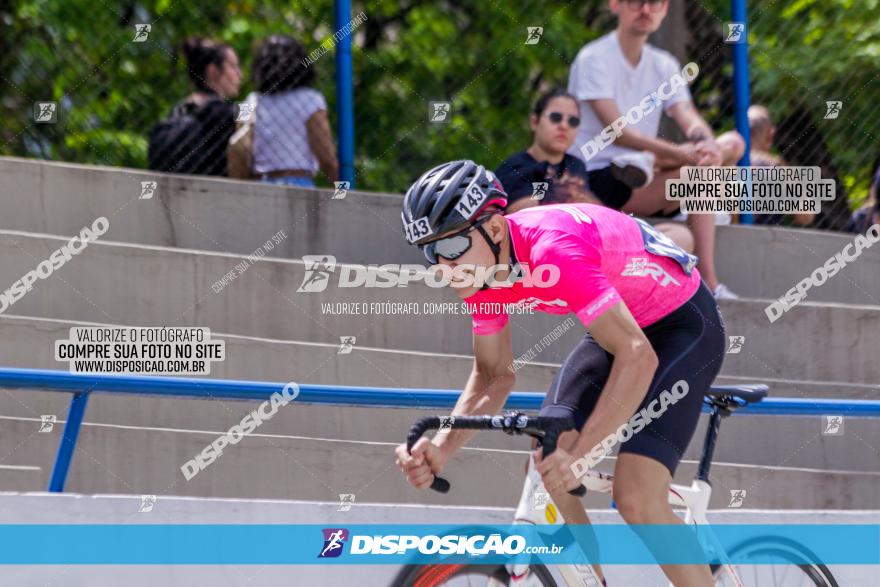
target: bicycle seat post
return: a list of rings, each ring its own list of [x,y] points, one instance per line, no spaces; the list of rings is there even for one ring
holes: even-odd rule
[[[714,402],[710,402],[711,409],[709,422],[696,478],[709,484],[709,473],[716,443],[720,428],[720,424],[723,417],[721,407]]]

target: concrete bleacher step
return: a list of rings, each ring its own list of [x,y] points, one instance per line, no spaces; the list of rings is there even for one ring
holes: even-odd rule
[[[764,299],[778,299],[825,264],[830,259],[853,243],[856,235],[804,229],[771,228],[763,226],[722,226],[717,229],[716,250],[716,264],[719,280],[726,283],[741,296]],[[821,274],[815,274],[822,285],[810,288],[807,297],[811,301],[851,304],[880,305],[880,246],[874,246],[864,249],[858,257],[841,268],[837,274],[827,279]],[[849,247],[848,255],[855,251]]]
[[[267,259],[254,263],[221,289],[215,284],[244,260],[238,255],[96,241],[45,280],[41,280],[5,312],[47,318],[149,326],[207,326],[218,332],[285,340],[338,343],[341,336],[355,336],[360,346],[452,354],[469,354],[473,351],[468,316],[425,314],[426,304],[459,303],[458,297],[447,288],[437,289],[418,283],[392,288],[338,288],[334,273],[329,276],[330,285],[324,292],[297,292],[305,280],[307,269],[302,261]],[[880,307],[803,302],[771,325],[764,312],[766,300],[722,301],[728,334],[746,337],[740,353],[727,355],[723,375],[872,384],[880,379],[880,362],[872,360],[880,342]],[[60,237],[0,230],[0,279],[9,284],[33,269],[66,241]],[[537,344],[567,318],[539,313],[512,317],[515,357]],[[364,304],[391,302],[414,305],[419,315],[344,315],[322,313],[326,304],[355,303]],[[545,347],[533,360],[553,363],[562,361],[584,331],[575,324],[556,342]]]
[[[368,387],[460,389],[465,385],[473,363],[472,356],[434,354],[421,352],[372,348],[356,345],[349,354],[339,354],[339,344],[276,340],[212,332],[212,337],[225,341],[226,360],[212,363],[210,378],[258,381],[295,381],[303,383]],[[54,341],[68,338],[70,328],[88,326],[115,326],[107,323],[69,321],[28,317],[0,315],[0,366],[67,371],[67,363],[55,361]],[[517,390],[547,390],[557,369],[555,365],[537,363],[524,365],[517,370]]]
[[[214,336],[225,341],[227,356],[226,361],[213,363],[209,378],[261,381],[284,381],[291,379],[304,383],[411,388],[462,389],[472,368],[473,356],[374,348],[356,345],[349,354],[339,354],[339,344],[267,339],[214,332]],[[65,370],[67,363],[54,361],[54,341],[67,338],[71,328],[87,326],[113,327],[118,325],[94,322],[71,321],[0,314],[0,365],[8,367]],[[769,385],[771,397],[854,399],[877,399],[880,395],[880,386],[832,381],[809,381],[750,376],[721,376],[715,380],[720,385],[763,383]],[[551,384],[560,364],[537,361],[524,363],[517,370],[516,390],[544,393]]]
[[[309,383],[330,385],[403,388],[463,389],[472,366],[473,357],[357,347],[349,354],[339,354],[337,345],[261,339],[234,335],[216,334],[226,344],[227,360],[214,364],[210,378]],[[147,426],[161,422],[163,426],[186,429],[211,428],[214,416],[223,418],[231,408],[237,413],[240,402],[221,402],[215,408],[204,402],[190,402],[158,397],[148,398],[99,395],[89,408],[89,421]],[[423,413],[412,410],[375,410],[368,408],[320,406],[315,404],[293,415],[316,414],[293,420],[284,428],[306,436],[331,434],[336,438],[351,440],[373,439],[390,442],[400,438],[400,429]],[[11,367],[63,370],[63,365],[53,360],[54,340],[65,338],[71,327],[98,324],[11,316],[2,316],[0,322],[0,364]],[[807,382],[736,377],[718,377],[717,384],[768,383],[771,397],[823,397],[841,399],[877,399],[878,387],[827,382]],[[559,365],[532,362],[518,369],[515,390],[543,392],[548,389]],[[0,397],[0,407],[8,404],[12,408],[25,398],[40,397],[52,403],[35,405],[31,411],[3,411],[7,415],[26,416],[41,413],[65,414],[69,395],[48,393],[36,396],[20,395]],[[765,437],[761,432],[767,420],[748,418],[750,429],[736,437],[746,440]],[[504,436],[484,435],[478,439],[478,446],[501,448],[508,446]],[[793,420],[805,423],[798,430],[809,431],[818,426],[817,417]],[[130,414],[144,415],[144,419],[126,421]],[[738,451],[743,445],[739,439],[731,448]],[[733,452],[725,457],[735,460]],[[736,426],[745,425],[735,418]],[[846,455],[834,455],[838,460]],[[769,454],[758,450],[757,455]]]
[[[198,176],[163,174],[144,170],[47,162],[30,159],[0,157],[0,176],[4,177],[4,197],[0,199],[0,229],[19,230],[72,236],[101,216],[106,216],[111,224],[106,239],[139,244],[166,246],[246,255],[252,253],[279,230],[285,230],[286,238],[267,255],[271,257],[292,258],[307,254],[329,254],[347,262],[368,263],[419,263],[425,259],[415,248],[406,246],[400,224],[400,195],[350,191],[344,199],[332,200],[333,190],[303,188]],[[140,199],[143,182],[157,182],[155,195],[148,199]]]
[[[197,432],[179,429],[130,427],[89,423],[83,426],[67,485],[69,491],[84,493],[111,493],[320,500],[333,501],[340,494],[354,493],[358,502],[413,503],[507,507],[514,505],[522,488],[523,467],[528,454],[520,444],[515,450],[466,448],[448,462],[443,474],[453,483],[448,496],[417,491],[407,486],[394,461],[393,444],[375,441],[349,441],[275,434],[283,418],[274,419],[233,447],[188,482],[178,468],[219,435],[217,418],[212,428]],[[813,461],[814,467],[799,467],[791,463],[802,452],[792,443],[810,444],[811,438],[787,433],[792,457],[766,466],[727,462],[719,452],[712,471],[714,494],[710,507],[726,507],[732,490],[745,489],[747,493],[745,507],[793,509],[880,509],[876,464],[869,470],[849,470],[833,467],[838,462]],[[4,417],[3,424],[10,438],[21,439],[11,456],[15,461],[44,467],[39,470],[4,471],[0,479],[0,490],[35,491],[45,487],[59,432],[36,434],[40,418],[20,419]],[[688,484],[697,466],[689,457],[679,468],[675,480]],[[586,500],[587,507],[608,507],[608,495],[589,495]],[[728,440],[745,431],[722,431],[721,446]],[[847,451],[858,450],[876,452],[847,443]],[[742,459],[761,451],[754,450],[738,454]],[[852,433],[866,433],[867,429],[851,429]]]
[[[163,174],[140,170],[79,165],[0,157],[0,173],[4,178],[4,196],[0,201],[0,228],[71,236],[102,214],[110,220],[109,240],[249,255],[280,229],[288,236],[267,255],[271,257],[296,258],[310,254],[334,255],[341,263],[424,263],[417,250],[404,244],[399,219],[400,195],[350,191],[344,199],[332,199],[332,190],[304,189],[222,179]],[[773,299],[780,297],[853,240],[854,235],[808,230],[724,225],[717,230],[716,265],[720,279],[740,295],[751,298]],[[860,258],[824,284],[811,290],[809,300],[880,306],[880,248],[865,249]],[[156,181],[155,195],[149,199],[139,199],[143,181]]]
[[[97,394],[90,400],[86,418],[101,447],[78,450],[73,471],[111,461],[125,463],[112,469],[103,483],[81,491],[129,491],[151,475],[165,476],[181,463],[176,446],[192,436],[207,437],[196,430],[223,431],[239,421],[255,404],[228,400],[203,400]],[[227,361],[215,364],[211,377],[272,381],[293,380],[318,384],[461,389],[471,369],[472,357],[355,347],[351,354],[339,355],[337,345],[260,339],[218,334],[226,343]],[[725,421],[715,460],[747,466],[866,471],[877,470],[877,454],[869,446],[880,446],[880,430],[868,420],[847,419],[844,437],[820,436],[820,417],[798,418],[737,416]],[[0,452],[9,456],[0,462],[4,481],[0,490],[37,490],[45,487],[70,399],[69,393],[5,390],[0,395],[0,415],[5,433],[0,436]],[[282,411],[257,431],[279,446],[289,443],[292,451],[315,438],[328,438],[327,447],[344,447],[348,444],[386,447],[378,462],[389,457],[392,445],[402,440],[408,427],[422,415],[444,413],[440,410],[390,409],[298,404]],[[87,324],[10,315],[0,317],[0,364],[15,367],[59,369],[53,355],[54,341],[66,337],[70,328]],[[817,388],[826,390],[829,397],[865,398],[866,386],[833,386],[829,383],[770,381],[773,396],[812,397]],[[547,388],[558,366],[532,363],[518,370],[517,390],[539,391]],[[529,440],[488,433],[477,436],[470,446],[503,451],[525,450]],[[174,447],[145,451],[129,444],[128,432],[139,435]],[[55,414],[59,421],[53,434],[37,434],[41,414]],[[705,417],[685,458],[698,459]],[[193,495],[230,495],[211,485],[199,487]],[[236,494],[245,497],[275,495],[257,484],[255,491]],[[823,485],[817,491],[830,491],[823,499],[834,501],[837,489]],[[743,383],[741,378],[719,378],[718,383]],[[283,459],[283,455],[266,455],[267,460]],[[139,456],[124,460],[119,453]],[[860,439],[853,451],[852,438]],[[295,491],[285,497],[301,497]]]

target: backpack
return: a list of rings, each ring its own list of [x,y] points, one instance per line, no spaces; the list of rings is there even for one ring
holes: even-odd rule
[[[149,169],[166,172],[198,174],[204,173],[203,149],[199,145],[204,145],[206,138],[205,128],[198,115],[198,111],[203,108],[192,102],[184,102],[176,106],[172,111],[170,117],[158,123],[149,133],[148,163]]]

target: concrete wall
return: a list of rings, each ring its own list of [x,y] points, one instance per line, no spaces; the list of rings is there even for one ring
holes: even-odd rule
[[[809,230],[740,226],[719,227],[716,243],[717,269],[720,280],[729,284],[741,295],[752,298],[777,299],[853,242],[856,235]],[[810,289],[807,299],[811,301],[874,305],[880,305],[880,245],[875,245],[862,251],[861,255],[820,286]]]
[[[331,289],[319,294],[296,293],[306,273],[301,260],[268,259],[253,266],[217,294],[211,286],[280,229],[289,235],[269,254],[289,258],[316,253],[333,255],[346,262],[422,262],[418,252],[402,244],[399,226],[399,195],[351,193],[343,200],[332,200],[329,192],[222,180],[0,158],[0,282],[7,286],[33,269],[68,239],[13,231],[27,230],[71,236],[100,216],[109,217],[111,231],[0,315],[0,364],[64,368],[52,359],[52,345],[76,320],[106,324],[207,326],[226,337],[229,359],[211,374],[220,377],[366,385],[460,388],[470,366],[471,340],[467,316],[344,316],[322,314],[321,302],[458,302],[455,294],[421,286],[393,289]],[[92,399],[69,484],[76,491],[328,499],[341,492],[355,492],[369,500],[391,502],[435,501],[442,498],[407,490],[394,466],[389,452],[418,411],[304,406],[283,413],[187,484],[177,468],[248,411],[242,403],[98,396]],[[766,301],[723,302],[728,334],[747,337],[741,353],[726,356],[725,376],[775,381],[774,390],[788,396],[875,397],[880,365],[874,358],[879,340],[880,249],[867,251],[858,263],[810,293],[810,298],[770,326],[763,312]],[[878,428],[870,421],[848,421],[845,437],[821,437],[818,419],[742,418],[726,421],[713,472],[720,507],[727,489],[746,488],[756,508],[876,507]],[[718,234],[720,277],[742,295],[770,298],[781,294],[852,240],[848,235],[724,226]],[[45,488],[61,428],[47,434],[36,433],[40,414],[65,415],[68,395],[4,390],[0,395],[0,455],[0,489]],[[523,440],[483,434],[449,469],[457,501],[479,506],[512,504],[518,494],[524,450]],[[515,357],[551,331],[563,318],[540,315],[513,317]],[[545,390],[555,371],[551,365],[535,365],[519,371],[518,389]],[[537,357],[543,363],[559,363],[584,332],[578,325]],[[340,336],[358,336],[354,354],[336,355]],[[142,180],[159,182],[153,199],[139,200]],[[694,463],[682,464],[680,476],[693,476]],[[696,459],[697,440],[686,457]]]
[[[357,345],[349,355],[338,353],[338,344],[269,339],[216,333],[212,334],[226,342],[227,360],[213,363],[210,378],[285,381],[292,379],[303,382],[334,385],[386,386],[423,388],[462,389],[473,363],[473,356],[374,348]],[[69,337],[70,328],[86,326],[115,326],[107,323],[83,322],[3,315],[0,319],[0,366],[45,369],[66,369],[68,364],[54,360],[54,342]],[[722,376],[715,380],[717,384],[767,383],[772,397],[811,397],[849,399],[862,399],[877,396],[879,387],[874,385],[827,381],[792,380],[761,376]],[[558,369],[559,363],[534,362],[525,364],[517,370],[516,390],[542,392],[548,389]],[[727,360],[736,360],[732,354]]]
[[[91,398],[68,481],[68,489],[75,492],[330,500],[340,493],[354,493],[364,500],[389,503],[429,503],[503,507],[517,503],[529,439],[485,432],[448,463],[444,473],[454,485],[448,497],[410,489],[394,464],[393,448],[403,441],[410,425],[419,417],[439,410],[387,409],[291,404],[187,482],[179,468],[256,407],[258,402],[156,398],[96,394]],[[844,436],[822,436],[820,418],[736,417],[724,421],[712,471],[718,507],[724,507],[729,489],[748,489],[750,507],[815,509],[820,508],[857,509],[880,508],[878,461],[875,446],[880,446],[880,430],[872,420],[846,419]],[[68,393],[9,390],[0,395],[0,415],[5,433],[0,438],[1,466],[14,467],[0,475],[0,490],[37,490],[46,488],[69,402]],[[705,431],[704,417],[676,477],[685,484],[694,476]],[[38,433],[41,414],[57,414],[59,422],[50,433]],[[608,496],[591,496],[592,507],[607,507]],[[613,470],[614,459],[603,468]],[[795,485],[799,491],[785,491]]]
[[[420,388],[461,389],[466,382],[473,364],[472,356],[433,354],[402,350],[393,350],[356,346],[350,354],[338,354],[339,344],[278,340],[213,333],[212,337],[225,341],[226,361],[212,363],[211,378],[265,381],[292,381],[317,384]],[[0,366],[13,367],[67,370],[67,363],[54,361],[54,341],[68,338],[71,327],[97,324],[8,316],[0,316]],[[558,366],[547,364],[528,364],[517,371],[517,390],[539,391],[548,389]]]
[[[725,421],[715,460],[717,464],[713,477],[732,486],[767,486],[767,470],[774,486],[795,478],[814,488],[806,500],[800,492],[774,507],[806,507],[806,503],[826,507],[868,507],[856,488],[876,483],[877,457],[870,447],[880,445],[880,429],[871,420],[847,420],[844,437],[820,436],[820,418],[749,417],[745,415]],[[193,454],[213,438],[197,431],[222,431],[239,420],[251,404],[234,401],[210,401],[97,394],[91,398],[86,418],[94,446],[76,455],[70,487],[84,491],[83,479],[91,492],[128,492],[149,483],[152,478],[172,480],[187,450]],[[337,355],[337,346],[221,335],[226,344],[228,359],[214,366],[212,377],[273,381],[296,381],[323,384],[461,389],[471,368],[471,357],[359,348],[348,355]],[[387,464],[393,445],[401,441],[408,426],[419,417],[439,410],[382,409],[300,404],[279,414],[260,431],[279,436],[271,441],[293,454],[310,451],[314,438],[332,438],[331,446],[347,446],[338,442],[380,443],[375,462],[366,461],[364,472],[349,471],[358,480],[378,463]],[[70,396],[62,393],[8,390],[0,395],[0,416],[9,435],[0,435],[0,467],[17,467],[3,471],[0,487],[10,490],[36,490],[46,487]],[[4,366],[59,369],[52,352],[54,340],[65,338],[73,323],[31,318],[0,317],[0,363]],[[252,453],[230,453],[231,469],[208,469],[199,485],[186,484],[186,494],[296,498],[306,489],[296,484],[276,488],[271,470],[286,459],[270,446],[269,453],[258,458],[260,474],[241,476],[236,458],[251,459]],[[556,370],[555,365],[535,364],[519,369],[517,390],[543,391],[548,387]],[[471,443],[471,447],[521,452],[528,446],[526,440],[499,434],[481,434]],[[772,395],[809,398],[818,389],[793,382],[771,382]],[[506,482],[503,476],[495,488],[491,483],[474,486],[469,494],[476,503],[492,503]],[[35,434],[41,414],[55,414],[60,420],[53,434]],[[865,397],[865,388],[828,386],[827,397]],[[704,429],[699,427],[685,459],[698,460]],[[402,487],[386,487],[385,480],[377,486],[381,495],[395,495]],[[153,446],[159,438],[155,458],[144,453],[143,446]],[[118,464],[108,472],[101,467],[106,458]],[[772,468],[781,463],[796,470],[780,473]],[[395,485],[400,479],[391,475],[386,482]],[[839,471],[831,476],[816,469]],[[88,457],[94,454],[106,455],[96,461]],[[692,463],[682,470],[692,475]],[[399,498],[417,499],[419,494]]]
[[[417,250],[406,246],[400,224],[400,196],[351,191],[344,200],[331,200],[332,191],[297,188],[252,182],[194,176],[165,174],[141,170],[44,162],[36,160],[0,157],[0,176],[4,179],[0,203],[0,229],[19,230],[71,236],[100,216],[110,219],[109,240],[249,255],[280,229],[289,236],[269,256],[293,258],[306,254],[329,254],[351,263],[388,262],[412,263],[425,260]],[[157,190],[151,199],[139,200],[142,181],[157,181]]]
[[[454,354],[471,354],[470,318],[460,315],[333,315],[323,313],[322,304],[337,302],[375,303],[388,301],[415,304],[422,313],[425,303],[459,303],[459,298],[448,288],[434,288],[418,283],[393,288],[335,287],[338,271],[329,277],[331,286],[321,293],[298,293],[307,272],[302,261],[269,259],[256,263],[217,294],[211,286],[242,260],[239,256],[96,241],[47,279],[39,282],[6,312],[60,319],[149,326],[164,325],[207,326],[219,332],[288,340],[337,343],[341,336],[356,335],[358,344],[374,347]],[[723,373],[733,375],[872,384],[880,379],[880,362],[873,360],[880,343],[880,309],[874,306],[849,306],[804,302],[771,325],[764,312],[765,301],[722,301],[728,334],[747,337],[741,354],[728,355]],[[11,283],[33,269],[66,241],[62,238],[0,231],[0,281]],[[527,350],[566,319],[538,312],[512,318],[515,357]],[[575,324],[562,338],[542,351],[536,360],[560,363],[583,334],[583,328]]]
[[[455,524],[507,524],[512,518],[512,509],[480,509],[356,504],[349,512],[337,512],[337,503],[222,500],[196,500],[160,497],[150,513],[137,513],[142,500],[137,496],[102,496],[18,494],[0,494],[0,518],[9,523],[45,524],[52,523],[158,524],[163,523],[295,524],[324,523],[329,525],[430,523]],[[189,565],[175,566],[115,565],[39,566],[28,565],[4,567],[4,578],[9,584],[27,586],[63,584],[78,587],[116,587],[124,576],[124,584],[131,587],[189,587],[193,585],[272,587],[283,585],[312,585],[319,587],[346,585],[381,587],[389,584],[399,568],[389,565],[337,566],[301,565],[243,566],[225,565],[221,566]],[[813,524],[880,523],[878,511],[846,512],[827,511],[809,512],[784,512],[743,510],[711,511],[709,517],[711,523]],[[609,584],[645,587],[665,587],[667,583],[658,568],[651,566],[605,565]],[[856,565],[833,565],[829,568],[841,586],[872,584],[877,568]],[[607,524],[622,523],[616,512],[594,509],[589,515],[596,523]]]
[[[282,228],[290,236],[268,255],[291,258],[309,254],[328,254],[348,263],[419,263],[425,261],[415,249],[405,245],[399,223],[400,194],[350,192],[344,200],[332,200],[330,191],[303,189],[221,179],[163,174],[139,170],[65,164],[13,158],[0,158],[0,177],[4,177],[0,205],[0,228],[71,236],[102,214],[110,219],[109,240],[234,253],[248,255]],[[720,278],[741,295],[753,298],[777,298],[853,240],[851,235],[804,230],[731,226],[718,228],[717,263]],[[811,301],[880,305],[880,249],[875,247],[824,285],[809,292]],[[157,181],[158,187],[153,199],[139,201],[142,181]]]

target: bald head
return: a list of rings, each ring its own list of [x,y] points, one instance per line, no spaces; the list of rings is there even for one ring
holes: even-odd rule
[[[749,107],[747,114],[750,130],[752,147],[761,150],[769,150],[772,144],[775,131],[768,109],[760,105],[754,105]]]

